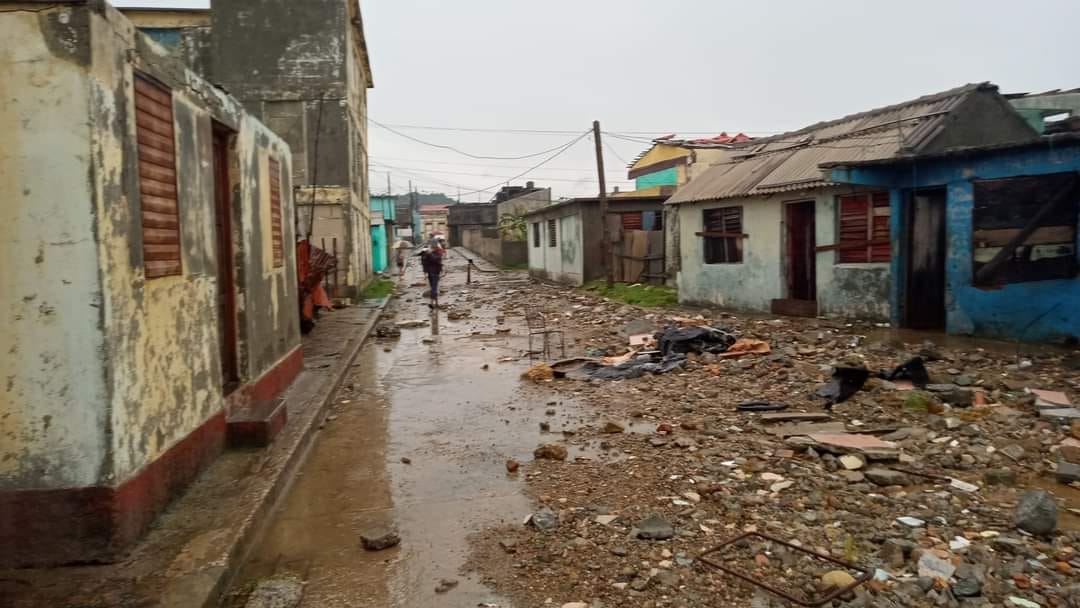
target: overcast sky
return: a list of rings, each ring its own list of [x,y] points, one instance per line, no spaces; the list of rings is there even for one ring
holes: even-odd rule
[[[1080,2],[1065,0],[1002,1],[910,0],[905,2],[772,0],[730,2],[712,0],[360,0],[376,88],[369,91],[370,117],[384,124],[467,129],[525,129],[585,132],[597,118],[605,130],[643,138],[663,134],[698,135],[743,131],[755,136],[786,130],[973,82],[992,81],[1008,92],[1080,87]],[[385,192],[386,172],[391,173],[395,191],[403,191],[411,178],[420,190],[455,192],[489,188],[545,159],[478,160],[415,143],[371,124],[372,192]],[[402,133],[483,156],[521,156],[567,144],[575,135],[471,132],[400,127]],[[556,195],[594,195],[597,189],[591,138],[582,140],[545,166],[524,177],[552,187]],[[623,167],[648,145],[607,136],[605,154],[610,186],[631,187]],[[126,4],[171,4],[168,0],[132,2]],[[461,198],[476,201],[477,193]]]

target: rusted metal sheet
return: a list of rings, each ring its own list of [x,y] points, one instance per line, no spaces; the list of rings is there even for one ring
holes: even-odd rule
[[[275,268],[282,267],[284,262],[283,253],[283,239],[280,183],[281,185],[280,163],[272,157],[269,161],[270,203],[271,229],[273,264]]]
[[[182,270],[181,256],[175,144],[171,91],[137,73],[134,80],[143,255],[146,279],[180,274]]]
[[[679,190],[668,202],[674,204],[798,190],[830,184],[822,167],[837,163],[860,162],[892,158],[905,151],[917,151],[941,132],[950,115],[969,95],[991,85],[973,84],[891,106],[880,108],[809,126],[803,129],[736,145],[713,166]]]

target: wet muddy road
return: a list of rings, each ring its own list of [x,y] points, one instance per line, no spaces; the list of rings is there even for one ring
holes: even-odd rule
[[[260,578],[288,571],[306,579],[303,607],[371,606],[398,607],[512,605],[459,571],[468,554],[467,535],[481,528],[524,519],[530,510],[519,479],[505,470],[507,457],[526,461],[543,437],[538,423],[546,419],[557,430],[575,411],[573,404],[560,403],[555,417],[545,414],[549,406],[543,396],[528,397],[518,378],[529,358],[500,363],[498,359],[521,356],[527,344],[521,317],[505,321],[512,333],[496,333],[495,306],[467,302],[469,295],[515,288],[505,275],[480,275],[480,286],[465,287],[463,262],[451,257],[443,303],[472,309],[472,318],[449,322],[441,312],[440,335],[433,337],[431,327],[404,329],[398,341],[369,340],[347,378],[304,466],[234,588],[233,605],[243,605],[243,594]],[[403,281],[395,321],[428,318],[429,312],[420,287],[407,287],[421,278],[413,268]],[[364,551],[359,538],[366,529],[389,525],[400,531],[401,546],[378,552]],[[459,585],[441,595],[434,592],[441,579],[457,580]]]

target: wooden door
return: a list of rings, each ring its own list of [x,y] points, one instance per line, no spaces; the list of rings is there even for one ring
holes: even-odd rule
[[[786,282],[787,298],[793,300],[816,301],[816,274],[815,201],[785,204]]]
[[[239,384],[239,377],[237,349],[236,294],[233,243],[232,239],[231,186],[229,178],[230,152],[229,146],[231,134],[224,126],[214,124],[213,147],[216,239],[217,253],[218,302],[220,346],[224,387],[227,394]]]
[[[945,190],[916,191],[909,206],[907,277],[905,292],[905,327],[917,329],[944,329],[946,320],[945,305],[946,288],[945,275],[946,242],[945,233]]]

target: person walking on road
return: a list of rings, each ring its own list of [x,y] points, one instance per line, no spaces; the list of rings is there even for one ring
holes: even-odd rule
[[[438,309],[439,283],[440,277],[444,271],[443,262],[446,253],[445,242],[438,233],[433,233],[430,240],[420,253],[421,257],[422,268],[428,280],[431,301],[429,305],[432,309]]]

